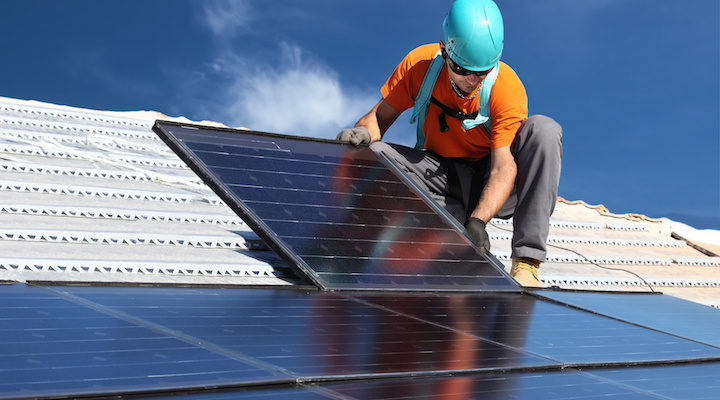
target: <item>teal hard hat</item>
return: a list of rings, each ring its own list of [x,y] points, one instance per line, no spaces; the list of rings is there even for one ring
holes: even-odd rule
[[[499,60],[503,49],[504,34],[502,16],[498,7],[492,0],[457,0],[453,4],[443,23],[444,41],[447,53],[454,62],[467,70],[476,71],[483,71],[488,70],[495,66]]]

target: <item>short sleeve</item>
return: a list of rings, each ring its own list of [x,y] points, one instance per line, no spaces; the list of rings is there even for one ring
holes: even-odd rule
[[[382,95],[386,102],[390,104],[395,109],[402,112],[414,106],[414,99],[416,97],[428,68],[439,48],[439,44],[427,44],[419,47],[410,52],[400,63],[393,72],[381,89]]]
[[[492,148],[497,148],[506,146],[512,143],[518,130],[523,122],[527,119],[528,113],[528,98],[524,87],[517,75],[510,67],[503,63],[500,63],[501,69],[497,80],[493,86],[489,103],[490,113],[492,120]]]

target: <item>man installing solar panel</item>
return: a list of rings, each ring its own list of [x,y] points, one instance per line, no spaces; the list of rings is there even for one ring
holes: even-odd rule
[[[383,98],[351,128],[342,130],[336,139],[356,145],[370,143],[373,150],[384,154],[392,160],[463,224],[478,249],[486,253],[491,248],[486,225],[491,218],[513,218],[512,261],[511,275],[524,287],[540,287],[539,266],[545,259],[550,216],[554,210],[561,167],[562,145],[562,128],[549,117],[538,115],[528,116],[527,96],[522,82],[508,65],[499,61],[503,47],[503,20],[497,5],[491,0],[456,0],[443,22],[444,39],[440,43],[423,45],[411,51],[395,69],[381,90]],[[381,142],[382,136],[402,112],[412,107],[411,123],[417,123],[417,143],[415,148]]]

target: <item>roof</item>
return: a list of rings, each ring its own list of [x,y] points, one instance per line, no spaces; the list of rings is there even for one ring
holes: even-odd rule
[[[209,190],[150,130],[155,118],[171,119],[157,112],[114,112],[90,110],[0,97],[0,188],[3,192],[0,213],[3,223],[0,244],[8,255],[0,260],[0,279],[24,281],[86,281],[250,285],[296,284],[296,278],[273,252],[252,249],[264,248],[252,231]],[[642,290],[653,289],[709,305],[720,306],[720,262],[711,243],[720,244],[718,231],[699,231],[666,219],[651,219],[638,214],[614,215],[602,206],[591,206],[581,201],[569,201],[559,198],[551,223],[547,262],[543,264],[541,278],[547,286],[617,290]],[[508,265],[512,222],[495,219],[489,225],[493,254]],[[203,124],[222,126],[205,120]]]
[[[249,250],[261,243],[248,227],[217,198],[151,131],[152,122],[162,114],[147,112],[113,113],[63,107],[42,103],[0,98],[0,189],[3,193],[0,212],[3,227],[0,236],[4,256],[0,258],[0,279],[23,281],[41,280],[208,284],[283,285],[292,283],[295,279],[282,262],[271,252]]]
[[[254,249],[265,248],[249,228],[204,185],[150,130],[155,118],[171,119],[157,112],[117,112],[99,111],[0,97],[0,188],[3,192],[0,214],[3,224],[0,240],[5,256],[0,259],[0,279],[23,281],[88,281],[244,285],[289,285],[298,281],[279,257],[270,251]],[[638,214],[614,215],[603,207],[559,198],[551,223],[547,261],[542,267],[543,284],[565,288],[620,290],[642,290],[653,289],[709,305],[720,306],[720,258],[712,252],[720,237],[717,231],[699,231],[666,219],[651,219]],[[494,219],[488,226],[494,254],[508,266],[512,222]],[[205,120],[203,124],[222,126]]]
[[[299,398],[326,399],[456,397],[574,398],[591,395],[642,398],[712,398],[720,385],[720,345],[715,334],[720,326],[720,312],[711,308],[648,292],[648,286],[702,303],[718,305],[718,258],[673,236],[673,222],[632,215],[616,216],[603,209],[559,199],[551,228],[549,260],[542,269],[545,284],[561,287],[613,290],[609,293],[544,290],[529,292],[426,293],[319,291],[306,285],[174,155],[149,131],[157,113],[112,113],[0,98],[0,227],[0,281],[0,317],[5,323],[0,332],[0,397],[41,398],[107,396],[121,399],[128,395],[161,398],[179,394],[204,398]],[[488,225],[495,255],[508,264],[511,221],[494,220]]]

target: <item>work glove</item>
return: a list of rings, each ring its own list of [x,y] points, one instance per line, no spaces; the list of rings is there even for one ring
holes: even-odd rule
[[[483,220],[473,217],[469,217],[466,221],[464,226],[469,236],[475,244],[475,247],[484,253],[489,252],[490,248],[490,244],[489,237],[486,230],[486,224]]]
[[[336,139],[340,141],[349,143],[353,145],[357,146],[361,144],[369,145],[371,142],[371,137],[370,133],[367,128],[363,127],[355,127],[348,129],[344,129],[338,134]]]

